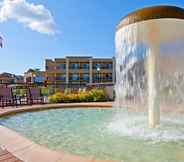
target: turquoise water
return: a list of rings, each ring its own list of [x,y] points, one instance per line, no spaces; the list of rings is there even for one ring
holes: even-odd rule
[[[166,117],[162,118],[162,125],[155,129],[151,129],[147,128],[147,114],[141,113],[133,113],[112,109],[82,109],[62,109],[33,112],[24,113],[6,117],[0,119],[0,124],[16,131],[30,139],[36,143],[46,146],[51,149],[58,150],[64,150],[74,154],[85,156],[95,157],[99,159],[119,160],[123,160],[126,162],[184,162],[184,120],[181,116],[173,117]]]

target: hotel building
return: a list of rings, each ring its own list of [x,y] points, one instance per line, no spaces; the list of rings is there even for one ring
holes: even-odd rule
[[[114,57],[112,58],[103,58],[83,57],[77,57],[73,57],[57,58],[53,60],[51,59],[46,59],[46,74],[47,82],[51,84],[87,84],[91,85],[101,83],[114,84],[115,82],[115,61]]]

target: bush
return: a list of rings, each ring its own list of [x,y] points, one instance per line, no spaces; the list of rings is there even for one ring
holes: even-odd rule
[[[76,93],[68,92],[67,93],[57,92],[53,95],[49,96],[49,101],[52,103],[63,103],[80,102],[90,102],[107,101],[108,99],[108,98],[104,90],[102,89],[92,89],[94,90],[84,92],[80,92]]]
[[[52,103],[60,103],[64,102],[64,95],[62,93],[58,92],[57,93],[53,94],[55,95],[49,96],[49,101]]]
[[[81,92],[77,95],[79,95],[79,101],[82,102],[92,102],[93,100],[93,98],[89,92]]]
[[[78,94],[73,94],[72,93],[64,95],[64,102],[68,102],[66,103],[73,102],[78,102],[79,100]]]
[[[104,89],[94,89],[89,92],[90,94],[90,96],[92,96],[94,102],[101,101],[106,101],[108,98],[106,94]]]

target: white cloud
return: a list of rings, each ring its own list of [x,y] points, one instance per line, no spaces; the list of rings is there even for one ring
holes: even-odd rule
[[[14,19],[21,23],[22,23],[27,27],[28,27],[33,30],[41,33],[50,34],[54,34],[56,31],[55,26],[55,22],[51,12],[42,5],[36,5],[32,3],[29,3],[25,0],[4,0],[4,1],[0,3],[0,23],[4,22],[10,19]]]

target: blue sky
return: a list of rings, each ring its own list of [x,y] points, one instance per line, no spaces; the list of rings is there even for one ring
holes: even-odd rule
[[[8,4],[9,9],[3,3],[10,0],[0,0],[0,35],[2,35],[4,39],[4,48],[0,49],[0,72],[10,72],[18,74],[21,74],[29,68],[39,68],[44,69],[44,62],[45,58],[65,57],[67,55],[81,55],[97,57],[112,57],[115,51],[114,46],[115,28],[121,18],[130,12],[142,7],[154,5],[165,4],[175,5],[184,7],[184,0],[142,0],[13,0],[18,2],[14,4]],[[3,14],[1,13],[2,7],[4,7]],[[20,7],[24,7],[24,9],[20,11]],[[39,15],[41,11],[42,16]],[[34,14],[38,11],[37,15]],[[41,7],[37,5],[42,5]],[[37,21],[36,23],[32,21]]]

